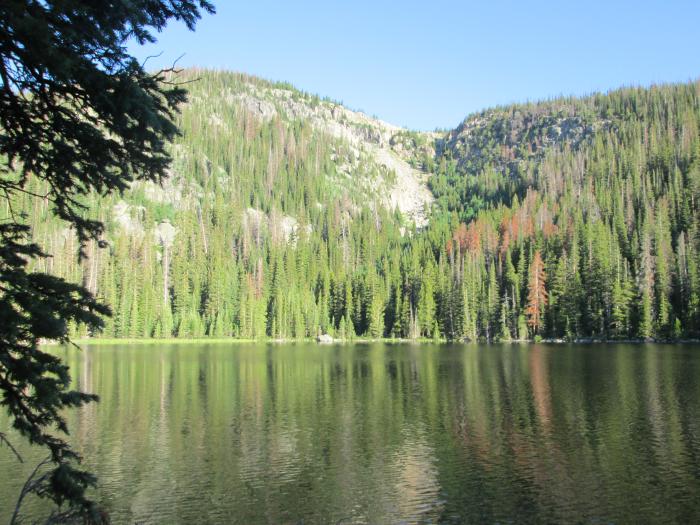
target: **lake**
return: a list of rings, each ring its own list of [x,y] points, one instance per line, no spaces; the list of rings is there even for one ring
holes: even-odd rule
[[[101,402],[70,413],[71,442],[85,456],[85,465],[100,477],[100,486],[95,495],[109,510],[113,523],[372,524],[405,523],[700,523],[700,345],[552,345],[354,344],[174,344],[86,346],[84,350],[56,349],[70,363],[77,386],[100,395]],[[22,447],[29,461],[22,466],[0,447],[0,523],[6,523],[23,479],[43,455]],[[7,417],[0,415],[0,429],[7,428]]]

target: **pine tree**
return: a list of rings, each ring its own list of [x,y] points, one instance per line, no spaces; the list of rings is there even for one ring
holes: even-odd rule
[[[654,287],[655,275],[651,250],[651,236],[645,223],[642,235],[640,251],[640,268],[638,274],[638,328],[637,333],[638,337],[645,339],[650,338],[654,335]]]
[[[534,334],[538,334],[543,325],[543,319],[544,309],[547,304],[546,280],[546,276],[540,250],[536,250],[534,254],[530,267],[530,276],[528,284],[528,302],[526,312],[528,325]]]
[[[103,195],[126,190],[137,177],[143,181],[158,181],[165,177],[171,160],[165,146],[178,132],[173,117],[187,95],[169,70],[151,75],[128,52],[126,42],[154,42],[153,32],[161,31],[170,20],[182,21],[192,30],[202,10],[213,12],[213,6],[205,0],[180,0],[172,2],[125,3],[115,10],[75,1],[41,2],[19,1],[4,3],[0,9],[0,145],[0,197],[7,206],[28,193],[32,185],[41,185],[54,217],[66,222],[79,241],[75,248],[84,256],[90,240],[102,243],[103,223],[86,210],[85,197],[93,193]],[[33,444],[48,448],[54,470],[35,487],[35,493],[65,507],[51,520],[76,519],[103,521],[86,495],[86,488],[95,482],[93,477],[70,463],[78,456],[58,433],[68,433],[63,410],[97,400],[94,395],[72,390],[68,367],[59,358],[42,351],[38,343],[42,338],[68,342],[70,325],[84,323],[94,332],[103,326],[99,314],[108,315],[109,309],[97,303],[91,290],[28,268],[28,261],[40,261],[47,256],[31,239],[31,229],[12,213],[0,221],[0,307],[3,336],[0,346],[0,373],[3,404],[17,430]]]

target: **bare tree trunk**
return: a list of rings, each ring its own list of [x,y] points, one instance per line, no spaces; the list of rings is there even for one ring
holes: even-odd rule
[[[208,245],[207,238],[203,222],[203,216],[201,207],[198,203],[197,208],[197,215],[203,241],[203,247],[205,255],[208,254]]]
[[[166,307],[168,303],[169,277],[169,247],[166,245],[164,245],[163,256],[163,274],[164,278],[163,287],[163,303]]]

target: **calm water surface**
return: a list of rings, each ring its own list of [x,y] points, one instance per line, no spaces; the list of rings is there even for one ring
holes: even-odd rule
[[[700,523],[700,347],[663,345],[389,345],[381,344],[326,346],[315,345],[176,344],[86,347],[85,351],[58,350],[71,364],[78,387],[100,394],[102,401],[70,414],[71,439],[101,481],[96,497],[108,507],[114,523],[287,523],[291,524],[362,523]],[[22,480],[41,455],[25,448],[28,464],[19,465],[5,448],[0,448],[0,523],[6,523]],[[0,429],[7,428],[7,419],[1,415]]]

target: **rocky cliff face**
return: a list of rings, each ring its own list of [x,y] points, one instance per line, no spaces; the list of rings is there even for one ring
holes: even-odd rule
[[[451,156],[456,159],[461,169],[475,174],[489,164],[494,168],[502,171],[508,166],[513,166],[524,160],[541,161],[548,150],[565,146],[575,151],[600,131],[608,129],[612,123],[608,120],[583,110],[579,101],[563,99],[555,101],[490,109],[466,118],[458,127],[446,134],[441,144],[442,151],[449,151]]]
[[[434,158],[436,134],[413,132],[369,116],[361,112],[351,110],[338,103],[302,93],[291,88],[285,89],[243,76],[243,81],[219,95],[226,103],[262,122],[278,119],[284,122],[301,122],[312,127],[317,132],[333,138],[344,146],[344,152],[336,156],[338,172],[344,176],[355,191],[360,190],[375,203],[391,210],[398,209],[406,219],[421,228],[427,223],[433,198],[427,184],[430,175],[421,164],[421,158]],[[208,118],[213,127],[226,125],[224,118],[215,112]],[[196,96],[191,98],[191,105],[206,107],[208,101]]]

